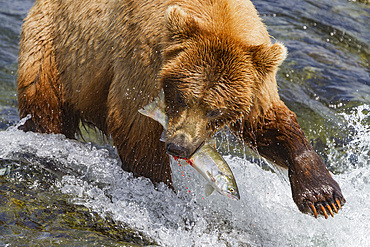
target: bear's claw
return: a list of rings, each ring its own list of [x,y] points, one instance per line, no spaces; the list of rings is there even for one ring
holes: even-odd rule
[[[315,218],[319,217],[318,216],[318,212],[324,215],[325,219],[329,218],[328,217],[328,211],[332,217],[334,217],[334,213],[338,213],[338,207],[340,210],[341,206],[341,203],[339,199],[337,198],[335,198],[335,202],[331,202],[331,206],[329,203],[316,203],[316,207],[312,202],[309,203],[309,207],[310,207]]]
[[[331,216],[334,217],[333,211],[332,210],[329,204],[327,205],[327,209],[328,209]]]
[[[339,208],[340,209],[341,208],[341,204],[339,199],[337,198],[334,200],[336,201]]]
[[[336,207],[334,202],[332,202],[332,206],[336,214],[337,212],[338,214],[338,210],[337,207]],[[338,203],[338,202],[337,201],[337,203]]]
[[[312,209],[313,213],[316,219],[317,217],[317,211],[313,204],[311,202],[310,206]]]
[[[291,185],[293,199],[301,212],[306,213],[312,213],[315,218],[317,218],[318,214],[324,215],[327,220],[329,214],[333,217],[334,213],[338,213],[339,209],[344,205],[346,201],[343,196],[339,185],[332,177],[321,158],[313,151],[309,151],[299,156],[295,159],[293,164],[289,168],[289,177]]]

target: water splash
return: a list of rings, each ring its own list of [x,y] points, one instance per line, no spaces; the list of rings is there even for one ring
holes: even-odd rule
[[[237,180],[241,196],[240,201],[229,200],[215,193],[208,197],[204,196],[205,180],[190,167],[179,167],[176,163],[172,164],[175,193],[162,184],[156,189],[147,178],[134,178],[132,174],[121,170],[118,157],[114,150],[108,147],[99,147],[67,139],[61,135],[49,135],[33,133],[24,133],[13,128],[0,133],[0,159],[22,159],[32,163],[32,159],[45,160],[57,167],[53,172],[59,171],[60,179],[55,185],[60,191],[73,197],[73,203],[87,207],[102,217],[110,217],[118,225],[122,224],[144,234],[162,246],[366,246],[370,240],[367,232],[370,227],[370,177],[368,153],[370,144],[367,106],[361,106],[350,113],[342,115],[347,123],[355,130],[351,139],[343,150],[350,154],[356,154],[358,166],[344,167],[342,173],[334,176],[341,186],[347,202],[338,215],[327,220],[323,218],[315,219],[311,216],[300,213],[292,200],[289,184],[283,181],[279,174],[266,170],[241,157],[225,156]],[[330,162],[341,163],[351,158],[336,156],[336,150],[329,149]]]
[[[342,125],[343,129],[351,130],[351,132],[347,138],[350,140],[341,147],[337,147],[335,140],[327,139],[329,149],[327,153],[328,160],[328,164],[335,167],[338,172],[344,172],[350,169],[356,169],[366,167],[370,167],[370,119],[370,105],[362,105],[352,109],[349,113],[339,113],[338,115],[343,117],[345,121]]]

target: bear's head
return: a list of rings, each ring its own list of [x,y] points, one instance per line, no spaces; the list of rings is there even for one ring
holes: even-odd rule
[[[275,75],[277,68],[286,57],[286,48],[280,43],[271,44],[249,45],[237,38],[227,29],[218,29],[210,24],[189,14],[178,6],[170,6],[165,13],[166,29],[163,52],[164,61],[160,77],[162,86],[165,94],[166,110],[169,119],[166,137],[166,149],[169,154],[188,159],[216,130],[241,118],[248,113],[257,92],[268,76]]]

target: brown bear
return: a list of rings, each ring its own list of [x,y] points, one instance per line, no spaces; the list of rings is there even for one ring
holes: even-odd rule
[[[102,0],[98,1],[88,0],[38,0],[30,11],[23,25],[20,44],[18,79],[18,97],[20,117],[31,116],[22,129],[48,133],[61,133],[72,139],[79,131],[79,123],[95,126],[113,140],[122,161],[122,168],[136,175],[150,178],[155,183],[164,182],[171,186],[171,172],[168,154],[188,158],[218,129],[227,126],[242,143],[257,150],[259,154],[278,165],[288,168],[293,198],[301,212],[321,213],[327,217],[327,212],[333,215],[345,202],[338,184],[333,180],[321,158],[315,152],[299,126],[296,117],[279,98],[275,76],[278,68],[287,55],[286,47],[277,42],[272,44],[268,33],[250,0]],[[151,102],[163,87],[165,94],[166,110],[169,120],[165,144],[160,141],[162,126],[153,120],[138,113],[139,109]]]

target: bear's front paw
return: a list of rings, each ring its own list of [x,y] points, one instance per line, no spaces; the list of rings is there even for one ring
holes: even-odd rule
[[[327,171],[327,175],[322,174],[312,174],[304,176],[290,175],[290,179],[292,188],[293,199],[297,205],[300,211],[304,213],[312,213],[316,219],[318,214],[324,215],[327,219],[329,214],[334,218],[334,213],[338,213],[338,211],[344,204],[346,202],[342,194],[339,186],[335,180],[334,181]]]

